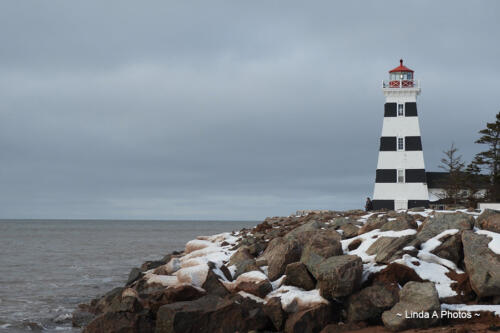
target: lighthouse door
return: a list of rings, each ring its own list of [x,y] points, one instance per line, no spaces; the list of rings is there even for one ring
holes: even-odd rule
[[[407,210],[408,208],[408,201],[406,200],[395,200],[395,210]]]

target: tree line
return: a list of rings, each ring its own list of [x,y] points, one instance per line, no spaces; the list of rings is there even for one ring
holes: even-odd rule
[[[448,176],[444,184],[445,203],[452,204],[464,204],[470,207],[476,207],[478,200],[485,202],[500,202],[500,112],[497,113],[495,122],[487,123],[485,128],[479,131],[480,137],[475,143],[481,145],[486,150],[477,153],[468,165],[462,160],[462,156],[458,154],[458,149],[453,142],[448,150],[443,151],[444,157],[441,159],[439,167],[447,172]],[[479,193],[486,188],[486,193],[479,195]]]

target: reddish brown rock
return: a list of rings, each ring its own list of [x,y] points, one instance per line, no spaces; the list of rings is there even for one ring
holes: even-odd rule
[[[299,242],[294,239],[286,240],[283,238],[276,238],[271,241],[262,256],[267,260],[268,264],[268,276],[270,280],[274,280],[278,278],[284,274],[287,265],[293,262],[296,262],[300,260],[301,251],[301,247]]]
[[[492,210],[490,209],[486,209],[476,220],[475,224],[478,228],[491,231],[498,233],[500,233],[500,212],[498,211]]]
[[[287,265],[285,272],[285,276],[284,284],[294,286],[301,288],[305,290],[311,290],[315,288],[315,281],[311,274],[308,271],[305,265],[299,262],[293,263]]]
[[[285,326],[284,333],[314,333],[319,332],[327,325],[331,322],[335,320],[335,315],[332,310],[330,306],[324,305],[320,305],[313,308],[301,311],[290,315],[287,320]]]

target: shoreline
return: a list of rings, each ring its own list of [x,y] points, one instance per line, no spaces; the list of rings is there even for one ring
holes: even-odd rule
[[[487,246],[493,232],[500,230],[500,213],[486,211],[480,216],[475,212],[458,211],[436,212],[429,210],[413,209],[406,212],[382,211],[368,213],[360,210],[307,212],[307,214],[268,218],[253,228],[210,236],[200,236],[187,243],[183,251],[175,251],[156,261],[148,261],[131,271],[124,287],[115,288],[102,297],[80,306],[73,314],[73,326],[84,327],[83,332],[111,332],[123,329],[128,332],[177,332],[202,330],[207,332],[256,331],[274,331],[299,332],[302,327],[312,332],[349,331],[359,329],[384,329],[398,330],[455,325],[475,330],[485,325],[500,326],[500,285],[478,285],[475,277],[468,274],[475,260],[469,260],[471,256],[489,256],[491,274],[500,269],[499,255]],[[465,318],[426,318],[423,314],[408,318],[397,315],[400,307],[417,314],[444,308],[451,312],[474,310],[480,317]],[[432,290],[421,303],[431,307],[418,310],[411,301],[422,296],[422,290]],[[469,254],[468,244],[484,244],[476,247]],[[386,303],[378,304],[376,299],[383,299]]]

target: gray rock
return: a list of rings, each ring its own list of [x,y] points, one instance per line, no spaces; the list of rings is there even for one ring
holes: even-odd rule
[[[339,229],[343,231],[342,234],[342,239],[348,239],[354,237],[358,235],[359,228],[353,224],[351,222],[340,227]]]
[[[330,222],[329,227],[336,229],[348,224],[352,221],[351,219],[344,217],[337,217],[339,218],[335,218]]]
[[[463,250],[461,237],[461,233],[457,233],[457,234],[449,236],[448,238],[441,238],[442,243],[436,249],[432,251],[432,253],[442,258],[449,260],[453,262],[458,266],[462,260],[463,256]]]
[[[142,276],[142,272],[140,268],[134,268],[130,271],[126,285],[130,285]]]
[[[325,259],[334,256],[342,255],[343,252],[340,240],[341,240],[341,236],[335,230],[320,230],[311,235],[308,241],[303,248],[300,260],[314,276],[313,271],[317,268],[319,263]]]
[[[236,266],[235,274],[234,274],[233,278],[236,278],[242,274],[247,272],[256,270],[260,270],[254,258],[250,253],[250,250],[248,246],[240,246],[237,250],[231,257],[228,263],[228,267],[233,265]]]
[[[416,223],[410,215],[405,214],[399,216],[394,219],[396,220],[390,220],[386,223],[381,226],[380,230],[383,231],[387,231],[391,230],[398,231],[409,229],[417,229],[417,226],[418,227]]]
[[[471,286],[475,293],[480,297],[500,295],[500,256],[489,249],[488,245],[491,239],[485,235],[478,235],[471,231],[464,231],[462,235],[462,239],[464,255],[464,261],[467,274],[468,273]]]
[[[386,214],[383,215],[379,217],[378,214],[374,214],[369,217],[367,221],[358,231],[358,235],[360,235],[370,231],[373,230],[382,228],[383,225],[388,222],[388,218]]]
[[[302,245],[307,243],[311,236],[317,232],[319,229],[325,225],[315,220],[313,220],[298,227],[287,233],[283,238],[286,240],[296,240]]]
[[[376,254],[375,261],[378,263],[389,263],[396,259],[400,258],[403,254],[402,249],[415,239],[415,235],[406,235],[408,236],[396,237],[381,237],[374,242],[368,249],[366,252],[367,254],[372,255]]]
[[[342,255],[338,256],[334,256],[321,261],[315,269],[311,272],[318,282],[318,286],[322,296],[329,299],[346,296],[359,289],[363,267],[361,258],[354,255]]]
[[[295,262],[297,263],[292,263],[287,265],[285,272],[286,278],[285,276],[284,284],[294,286],[301,288],[305,290],[311,290],[315,288],[315,280],[309,272],[304,264],[300,262]]]
[[[400,291],[399,297],[400,301],[390,310],[386,311],[382,314],[382,320],[386,328],[394,331],[398,331],[413,328],[426,328],[439,323],[440,304],[437,291],[433,282],[414,282],[412,281],[405,284]],[[421,312],[428,313],[429,318],[406,318],[409,314]],[[432,318],[435,310],[438,317]]]
[[[460,212],[454,213],[437,213],[432,217],[427,217],[421,226],[421,230],[417,234],[417,240],[420,242],[424,242],[444,231],[449,229],[468,230],[472,229],[474,225],[474,219],[471,215]]]
[[[80,310],[77,310],[73,312],[72,317],[72,326],[75,327],[83,327],[89,324],[95,317],[95,315],[89,312]]]
[[[390,288],[383,284],[375,284],[375,285],[367,287],[349,297],[347,304],[347,318],[349,322],[380,319],[380,316],[384,311],[389,309],[399,301],[399,298],[397,286]]]
[[[262,256],[267,260],[268,264],[268,275],[269,279],[273,281],[283,275],[288,264],[299,261],[301,254],[301,247],[300,243],[296,240],[292,238],[288,240],[283,238],[274,238],[269,244],[264,252]]]
[[[487,209],[476,219],[475,223],[476,227],[480,228],[481,229],[493,231],[493,232],[500,233],[500,211],[493,210],[489,209]]]
[[[82,333],[99,333],[103,332],[110,333],[132,333],[137,332],[146,333],[150,333],[154,332],[154,322],[147,311],[137,312],[139,313],[121,312],[107,312],[97,317],[85,327]]]
[[[218,276],[214,273],[212,269],[209,269],[206,280],[205,281],[202,286],[203,289],[207,291],[208,294],[211,294],[223,297],[229,294],[229,292],[225,287],[220,281]]]

